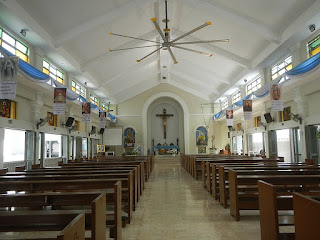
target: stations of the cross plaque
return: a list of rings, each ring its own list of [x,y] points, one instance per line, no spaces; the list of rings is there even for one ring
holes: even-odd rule
[[[162,118],[163,122],[164,134],[164,139],[166,139],[166,134],[167,118],[174,116],[172,115],[174,114],[166,114],[166,109],[163,109],[163,114],[156,114],[156,116]]]

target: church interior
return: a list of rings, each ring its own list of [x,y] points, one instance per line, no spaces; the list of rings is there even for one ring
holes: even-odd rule
[[[320,125],[320,0],[90,0],[0,0],[0,239],[86,239],[99,240],[106,239],[125,240],[190,239],[241,240],[320,239]]]

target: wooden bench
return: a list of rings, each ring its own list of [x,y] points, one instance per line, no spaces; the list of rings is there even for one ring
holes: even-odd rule
[[[61,180],[23,181],[12,181],[0,182],[0,192],[15,191],[24,191],[27,193],[44,192],[53,191],[51,192],[76,191],[89,191],[113,189],[117,181],[121,181],[122,185],[122,193],[125,193],[127,196],[127,201],[125,204],[125,211],[128,215],[128,223],[130,223],[132,217],[133,209],[132,186],[131,188],[130,180],[120,179],[97,179],[65,180]]]
[[[236,221],[240,221],[240,210],[259,210],[258,195],[258,180],[262,180],[274,184],[284,184],[289,182],[292,184],[299,184],[303,185],[304,183],[313,185],[320,184],[320,174],[316,175],[237,175],[237,171],[229,170],[229,182],[230,214],[234,217]]]
[[[58,174],[56,175],[73,175],[86,173],[87,174],[102,174],[111,173],[109,174],[116,173],[129,173],[133,171],[133,183],[134,189],[133,187],[134,210],[136,206],[139,199],[139,195],[140,197],[142,193],[141,186],[142,188],[140,175],[138,170],[137,167],[114,167],[110,166],[100,167],[87,167],[81,166],[83,167],[76,167],[72,168],[68,167],[61,167],[47,168],[35,169],[31,171],[27,171],[23,172],[23,174],[28,175],[41,175],[45,174],[52,175]],[[21,172],[17,172],[17,174],[13,173],[12,173],[5,174],[9,176],[14,175],[21,175]]]
[[[10,194],[0,195],[0,207],[4,208],[5,207],[9,209],[14,208],[16,212],[21,209],[30,208],[36,210],[42,210],[50,208],[53,209],[62,209],[66,207],[74,209],[81,209],[85,206],[91,205],[92,213],[91,218],[94,225],[92,226],[97,226],[96,219],[103,220],[103,218],[95,215],[96,214],[103,214],[103,208],[105,209],[106,221],[103,227],[105,230],[106,224],[110,229],[110,237],[117,239],[121,239],[121,229],[122,225],[121,214],[121,183],[119,180],[114,186],[114,191],[92,192],[47,192],[41,193],[19,194]],[[101,194],[106,196],[102,199],[106,201],[104,204],[99,201],[99,195],[101,199]],[[111,207],[112,213],[106,212],[105,206]],[[97,203],[99,208],[97,211]],[[94,231],[93,235],[95,235]]]
[[[242,157],[235,158],[231,157],[227,158],[222,158],[212,159],[202,160],[201,167],[202,182],[204,189],[205,187],[209,193],[210,192],[211,186],[212,173],[212,169],[213,163],[223,163],[232,164],[230,163],[237,164],[257,164],[261,163],[265,164],[269,163],[271,164],[275,163],[280,162],[280,159],[271,159],[258,157],[254,157],[240,156]]]
[[[64,213],[53,211],[49,213],[42,211],[38,211],[33,213],[27,212],[1,212],[0,221],[0,231],[16,231],[14,232],[23,231],[46,231],[50,230],[55,231],[60,231],[56,238],[51,237],[41,238],[33,237],[35,238],[29,238],[27,239],[42,240],[49,240],[53,239],[62,240],[69,240],[75,238],[81,240],[85,240],[85,214],[68,213]],[[2,240],[6,240],[3,236]],[[11,240],[15,238],[10,237]]]
[[[320,233],[319,223],[320,221],[320,199],[295,193],[293,199],[294,214],[295,230],[295,240],[304,240],[306,239],[311,240],[315,240],[319,239]]]
[[[280,226],[293,226],[295,222],[294,219],[298,216],[293,216],[293,212],[291,215],[285,214],[279,214],[279,210],[293,210],[293,196],[295,192],[299,192],[308,195],[316,196],[320,196],[320,186],[310,183],[310,185],[305,183],[302,185],[292,185],[289,181],[285,184],[277,185],[271,184],[260,180],[258,183],[259,195],[260,223],[261,235],[261,239],[264,240],[273,239],[277,240],[284,239],[294,239],[294,232],[280,232]],[[305,222],[306,218],[301,219]],[[304,239],[310,239],[309,237]]]
[[[312,167],[308,165],[302,165],[278,164],[278,165],[250,166],[245,167],[235,166],[227,166],[219,165],[219,201],[226,209],[227,205],[227,201],[229,196],[229,170],[233,170],[237,172],[238,175],[298,175],[302,174],[315,175],[320,174],[320,167],[315,167],[317,166]]]

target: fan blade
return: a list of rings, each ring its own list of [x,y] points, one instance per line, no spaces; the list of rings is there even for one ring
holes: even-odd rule
[[[157,21],[157,18],[151,18],[153,19],[149,19],[154,23],[156,29],[159,33],[164,42],[168,42],[168,41],[165,37],[162,31],[161,30],[159,25]]]
[[[144,48],[153,47],[158,47],[161,45],[150,45],[148,46],[134,47],[129,48],[115,49],[109,49],[110,52],[117,51],[127,50],[134,49]]]
[[[137,40],[145,41],[154,43],[158,43],[158,44],[161,42],[158,42],[151,40],[139,38],[129,36],[125,35],[117,34],[111,32],[108,34],[121,37],[134,39]]]
[[[151,55],[155,53],[164,47],[161,47],[159,48],[145,56],[139,60],[136,61],[139,62],[140,62],[145,59]]]
[[[197,31],[207,26],[211,25],[211,22],[206,22],[206,23],[196,28],[195,28],[192,30],[173,40],[172,42],[171,40],[172,43],[177,41]]]
[[[171,46],[173,47],[188,51],[200,54],[209,56],[210,57],[213,55],[211,54],[210,54],[196,50],[191,49],[183,47],[177,46],[173,45],[175,46]]]
[[[178,63],[170,47],[167,48],[173,60],[174,64],[177,64]]]
[[[216,40],[200,41],[184,42],[174,43],[174,45],[190,44],[209,43],[224,42],[230,42],[230,40],[228,39],[224,39],[220,40]]]

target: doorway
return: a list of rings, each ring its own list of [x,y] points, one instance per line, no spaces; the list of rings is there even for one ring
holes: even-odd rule
[[[284,162],[292,162],[291,153],[290,133],[290,129],[283,129],[279,130],[276,130],[276,134],[277,150],[277,155],[280,157],[284,157]]]
[[[234,136],[232,140],[233,140],[232,143],[233,141],[232,145],[233,143],[232,147],[233,147],[232,149],[234,154],[239,154],[240,156],[243,152],[243,135],[238,135],[240,136]]]

